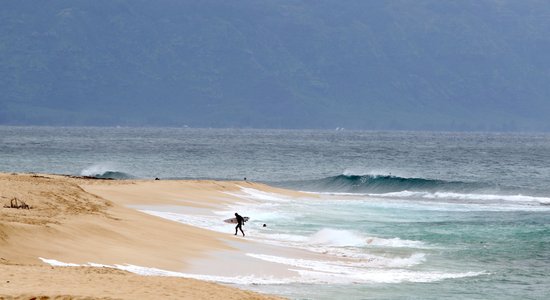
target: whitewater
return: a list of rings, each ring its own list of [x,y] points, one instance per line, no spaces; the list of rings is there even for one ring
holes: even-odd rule
[[[237,278],[200,274],[173,273],[136,266],[116,266],[142,274],[192,277],[234,284],[241,287],[300,299],[545,299],[550,292],[550,281],[547,274],[550,269],[550,134],[388,132],[342,131],[313,131],[147,128],[86,128],[0,127],[0,171],[55,173],[118,179],[139,178],[188,179],[250,180],[305,192],[306,197],[296,198],[243,187],[231,196],[244,199],[221,211],[183,210],[170,207],[135,207],[143,212],[187,224],[221,232],[228,230],[219,220],[237,211],[252,218],[245,227],[249,237],[266,244],[298,249],[324,255],[329,259],[308,259],[254,252],[246,253],[249,257],[298,269],[300,275],[290,280],[256,277]],[[43,258],[45,262],[62,265],[72,262],[59,262]]]

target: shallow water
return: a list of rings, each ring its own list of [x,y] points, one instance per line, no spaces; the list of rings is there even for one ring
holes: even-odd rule
[[[271,243],[306,249],[353,260],[351,265],[328,265],[324,262],[299,261],[253,253],[256,258],[308,269],[301,282],[278,284],[251,284],[254,280],[243,282],[243,287],[300,299],[437,299],[441,298],[468,299],[545,299],[550,292],[550,281],[547,274],[550,270],[550,134],[520,134],[305,131],[130,128],[94,128],[0,127],[0,172],[39,172],[112,177],[248,179],[319,194],[321,199],[296,200],[244,189],[241,196],[259,201],[256,205],[236,205],[218,213],[222,216],[236,210],[252,218],[246,229],[252,237]],[[208,226],[195,212],[196,219],[184,218]]]

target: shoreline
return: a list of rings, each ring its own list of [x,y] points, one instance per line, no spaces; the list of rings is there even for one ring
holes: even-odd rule
[[[5,275],[0,279],[10,283],[0,285],[0,297],[14,297],[67,295],[75,299],[79,297],[111,297],[124,299],[166,297],[197,299],[227,298],[228,291],[239,296],[233,299],[280,299],[209,282],[185,278],[146,276],[140,276],[116,269],[88,267],[53,267],[45,264],[38,257],[74,264],[131,265],[177,272],[212,268],[213,264],[223,265],[230,270],[237,270],[243,250],[259,246],[254,241],[235,238],[230,232],[226,234],[195,227],[146,214],[130,207],[134,205],[176,205],[189,208],[215,209],[242,200],[225,192],[237,192],[240,185],[258,187],[267,191],[281,190],[257,183],[202,180],[106,180],[46,174],[0,173],[0,199],[3,205],[7,205],[13,197],[24,201],[31,209],[0,208],[0,267]],[[75,277],[77,282],[85,278],[87,282],[76,285],[56,283],[56,278],[61,279],[67,277]],[[265,262],[264,266],[274,274],[290,275],[279,266]],[[140,282],[145,285],[162,287],[139,295],[139,286],[129,282]],[[112,277],[121,287],[104,284],[105,277]],[[191,293],[183,287],[190,282],[196,287]],[[48,284],[44,284],[43,276],[53,278]]]

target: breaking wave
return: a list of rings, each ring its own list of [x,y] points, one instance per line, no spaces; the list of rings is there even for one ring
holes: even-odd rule
[[[281,184],[289,187],[303,189],[318,192],[337,192],[360,193],[385,193],[405,191],[476,191],[494,188],[496,186],[485,183],[456,181],[448,181],[435,179],[421,178],[411,178],[388,175],[343,175],[333,176],[315,180],[286,182]]]
[[[92,177],[100,179],[120,179],[118,180],[127,179],[132,179],[137,177],[130,174],[120,171],[116,171],[114,167],[108,164],[99,164],[97,165],[93,165],[81,171],[80,175],[85,176]]]

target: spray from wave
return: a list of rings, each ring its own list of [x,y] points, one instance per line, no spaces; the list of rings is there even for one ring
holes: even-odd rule
[[[116,166],[108,163],[102,164],[96,164],[88,167],[82,170],[80,174],[84,176],[92,177],[102,179],[120,179],[118,180],[127,179],[132,179],[136,177],[132,175],[121,171],[116,171]]]

